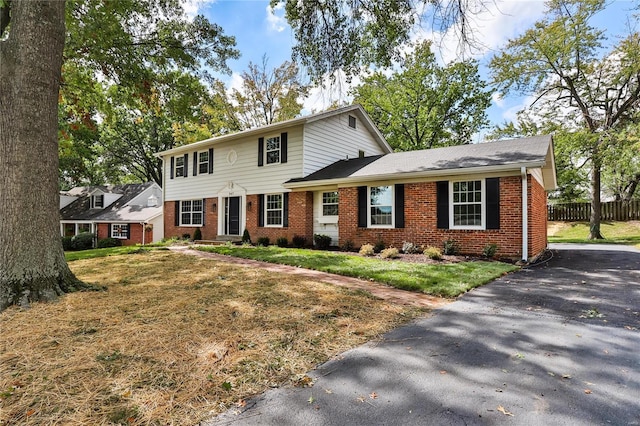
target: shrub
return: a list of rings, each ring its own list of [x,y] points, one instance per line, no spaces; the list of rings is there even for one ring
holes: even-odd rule
[[[121,240],[113,238],[103,238],[105,239],[100,239],[97,244],[98,249],[99,248],[105,248],[116,247],[121,245]]]
[[[251,240],[250,235],[248,229],[245,228],[241,239],[242,243],[246,243],[251,244]]]
[[[373,245],[369,244],[366,244],[362,245],[359,251],[359,254],[366,256],[372,256],[375,254],[374,247]]]
[[[390,247],[381,251],[381,257],[387,259],[394,259],[400,257],[400,255],[398,249],[394,247]]]
[[[404,241],[402,247],[402,252],[406,254],[413,254],[420,253],[423,251],[418,246],[413,243]]]
[[[276,241],[276,245],[279,247],[284,248],[288,247],[289,243],[287,238],[285,237],[278,237]]]
[[[72,238],[73,237],[67,236],[66,237],[62,237],[62,242],[63,250],[66,251],[70,251],[74,249],[73,247]]]
[[[314,244],[316,248],[321,250],[325,250],[329,248],[331,244],[331,237],[327,235],[318,234],[314,234]]]
[[[270,241],[269,237],[259,237],[257,240],[257,245],[260,246],[266,247],[269,246],[270,242]]]
[[[456,240],[451,239],[449,239],[443,242],[443,253],[446,255],[454,255],[458,253],[459,251],[459,245]]]
[[[74,250],[85,250],[92,249],[94,244],[95,234],[91,233],[80,233],[71,238],[71,243]]]
[[[193,235],[193,239],[196,240],[202,240],[202,234],[200,228],[196,228]]]
[[[483,256],[489,258],[493,258],[497,252],[498,248],[497,244],[493,243],[488,243],[483,249]]]
[[[385,249],[387,247],[382,239],[379,239],[374,246],[374,251],[375,253],[379,253]]]
[[[346,240],[342,245],[341,249],[346,252],[351,252],[355,250],[355,246],[353,241],[351,240]]]
[[[182,239],[186,240],[190,240],[191,239],[191,235],[189,233],[186,233],[182,234]]]
[[[424,250],[424,254],[429,258],[433,260],[441,260],[442,258],[442,254],[439,248],[431,246],[429,247],[428,247]]]
[[[293,240],[292,238],[292,243],[295,248],[302,248],[306,246],[306,239],[304,236],[294,235]]]

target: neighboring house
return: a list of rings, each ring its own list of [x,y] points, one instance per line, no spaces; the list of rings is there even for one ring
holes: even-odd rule
[[[330,235],[335,246],[350,241],[355,247],[380,240],[399,249],[405,241],[420,245],[442,247],[444,240],[455,239],[463,253],[481,254],[486,244],[497,244],[500,256],[531,258],[546,248],[546,192],[556,187],[552,138],[548,136],[409,152],[394,153],[361,107],[355,105],[206,140],[160,153],[164,163],[164,181],[165,235],[180,236],[200,228],[204,240],[238,239],[247,228],[253,241],[265,236],[274,241],[279,237],[303,236],[311,243],[314,234]]]
[[[162,189],[155,183],[148,182],[143,184],[133,184],[79,187],[60,193],[60,231],[62,236],[73,236],[83,232],[95,233],[97,240],[108,238],[120,239],[123,245],[144,244],[162,240],[164,228],[163,224]]]

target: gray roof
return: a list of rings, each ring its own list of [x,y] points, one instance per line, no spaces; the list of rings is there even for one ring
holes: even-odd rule
[[[77,199],[60,210],[61,220],[69,220],[103,222],[143,222],[161,214],[163,209],[161,200],[159,200],[158,205],[154,207],[148,207],[146,204],[142,205],[129,205],[132,200],[154,184],[153,181],[141,184],[133,184],[77,187],[73,188],[69,191],[61,192],[61,195],[69,195],[76,196]],[[106,206],[102,209],[91,209],[90,206],[91,201],[89,195],[96,191],[100,191],[106,194],[116,194],[121,196],[116,201]]]
[[[551,167],[555,176],[555,168],[553,164],[552,139],[549,135],[532,137],[424,150],[393,153],[376,157],[368,157],[373,161],[362,161],[365,159],[342,160],[326,167],[304,178],[290,180],[287,184],[301,183],[306,182],[311,183],[330,180],[344,180],[355,181],[361,179],[401,177],[397,175],[428,175],[480,172],[493,168],[509,168],[516,169],[522,166],[529,167]],[[555,186],[555,177],[550,184]]]

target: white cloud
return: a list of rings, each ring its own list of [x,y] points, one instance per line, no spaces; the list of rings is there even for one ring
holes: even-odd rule
[[[201,12],[199,11],[209,4],[213,3],[217,0],[186,0],[182,2],[182,6],[188,18],[191,20]]]
[[[505,101],[501,94],[497,92],[493,92],[491,97],[492,99],[493,105],[494,103],[497,107],[502,108],[505,106]]]
[[[269,31],[283,32],[288,24],[284,16],[284,3],[280,2],[275,6],[268,5],[266,8],[267,15],[266,19],[268,24]]]

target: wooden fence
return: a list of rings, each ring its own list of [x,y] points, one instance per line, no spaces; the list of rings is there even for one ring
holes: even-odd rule
[[[591,203],[563,203],[561,204],[548,204],[548,221],[589,221],[591,213]],[[640,201],[635,201],[627,202],[605,202],[601,203],[601,220],[606,221],[619,221],[640,220]]]

